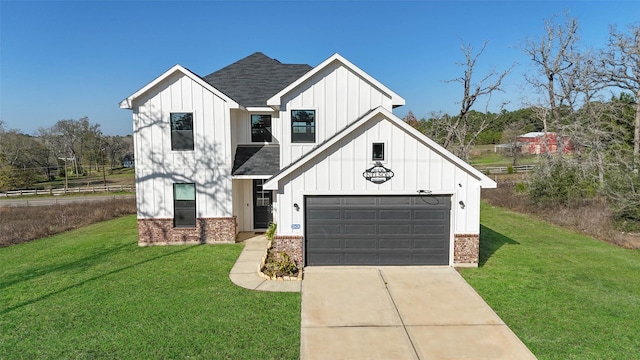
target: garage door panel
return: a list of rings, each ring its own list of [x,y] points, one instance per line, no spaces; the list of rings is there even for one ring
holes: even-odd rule
[[[423,263],[431,265],[448,265],[448,259],[445,260],[445,258],[444,254],[415,254],[414,257],[414,262],[419,263]]]
[[[321,223],[319,224],[310,224],[307,229],[307,234],[314,236],[321,236],[325,235],[328,236],[332,236],[336,234],[342,234],[342,226],[339,224],[335,224]]]
[[[384,254],[380,254],[378,264],[381,265],[404,265],[412,263],[413,257],[411,254],[386,254],[382,253]]]
[[[436,209],[416,209],[413,213],[413,219],[430,220],[436,220],[441,221],[449,218],[450,215],[449,212],[446,212],[441,209],[440,210]]]
[[[419,235],[423,235],[427,237],[434,236],[440,237],[449,234],[449,228],[443,225],[437,225],[419,224],[414,226],[414,234]]]
[[[340,249],[343,247],[344,241],[343,239],[335,238],[326,238],[328,239],[323,239],[311,242],[312,243],[307,244],[307,248],[311,250],[326,250],[335,251],[335,249]]]
[[[307,262],[312,263],[326,265],[344,265],[344,260],[342,254],[330,253],[315,252],[311,254],[307,254]]]
[[[450,229],[450,196],[306,196],[305,201],[305,265],[445,265],[449,263]]]
[[[412,197],[404,196],[390,196],[388,197],[379,197],[378,200],[378,204],[381,206],[398,206],[407,207],[411,205],[412,205]]]
[[[361,249],[365,250],[373,248],[376,246],[376,240],[371,238],[361,239],[356,239],[350,238],[352,239],[345,239],[344,244],[344,248],[345,250],[350,249]]]
[[[376,226],[371,224],[345,224],[344,227],[344,234],[347,235],[374,235],[376,232]]]
[[[345,253],[343,258],[344,264],[353,265],[368,265],[372,263],[376,263],[378,260],[378,255],[373,253],[362,253],[359,252],[355,253]]]
[[[338,206],[340,205],[342,201],[342,197],[336,196],[324,196],[320,197],[314,197],[314,198],[313,202],[314,206]]]
[[[412,224],[390,224],[388,225],[378,225],[378,234],[383,235],[392,235],[397,234],[408,235],[412,233]]]
[[[412,218],[412,213],[411,209],[386,209],[382,210],[379,210],[378,212],[379,216],[379,219],[383,220],[398,219],[404,220],[408,220]]]
[[[437,239],[439,240],[415,240],[414,243],[414,247],[417,249],[448,249],[448,242],[445,241],[441,239]]]
[[[378,241],[378,249],[383,249],[387,250],[392,249],[399,249],[403,250],[412,249],[413,239],[402,238],[398,239],[393,239],[383,238]]]
[[[376,205],[376,200],[374,197],[356,196],[352,196],[350,197],[342,197],[342,201],[343,205],[350,206],[352,205],[355,206],[363,205],[372,206]]]
[[[308,213],[310,217],[311,217],[318,220],[324,220],[322,219],[331,220],[336,220],[341,218],[341,211],[337,209],[334,209],[323,208],[319,209],[310,209]]]
[[[375,210],[365,210],[359,209],[357,210],[345,210],[343,211],[344,215],[344,219],[347,220],[353,219],[354,220],[375,220],[377,215],[377,211]]]

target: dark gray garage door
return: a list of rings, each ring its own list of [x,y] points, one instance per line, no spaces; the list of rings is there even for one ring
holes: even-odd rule
[[[450,224],[450,196],[428,196],[305,196],[306,233],[305,238],[305,265],[449,265]]]

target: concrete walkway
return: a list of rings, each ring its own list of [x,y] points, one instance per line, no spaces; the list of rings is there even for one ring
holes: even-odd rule
[[[253,290],[279,292],[301,292],[301,281],[280,281],[266,280],[258,275],[259,269],[262,259],[266,252],[268,241],[265,235],[255,235],[252,233],[240,233],[238,238],[239,242],[243,242],[245,247],[233,267],[229,276],[232,282],[238,286]]]
[[[301,359],[532,359],[536,358],[484,301],[452,267],[310,267],[305,269],[302,293]]]

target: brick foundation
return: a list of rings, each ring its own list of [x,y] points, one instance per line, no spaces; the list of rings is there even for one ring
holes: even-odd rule
[[[453,265],[457,267],[477,267],[479,260],[479,234],[454,234],[454,258]]]
[[[234,243],[236,238],[237,223],[235,217],[226,217],[222,218],[197,218],[195,228],[177,228],[173,227],[173,219],[138,219],[138,243],[140,246],[161,245],[203,244],[226,243]]]
[[[303,268],[303,257],[302,250],[303,240],[303,236],[289,235],[275,235],[272,244],[272,249],[276,252],[284,251],[295,263],[299,268]]]

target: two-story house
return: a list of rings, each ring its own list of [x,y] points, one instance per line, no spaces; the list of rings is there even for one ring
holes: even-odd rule
[[[261,53],[255,53],[202,78],[178,64],[120,103],[120,107],[133,110],[139,245],[213,243],[233,242],[240,231],[264,231],[272,221],[278,224],[273,246],[288,253],[300,265],[428,265],[477,266],[479,247],[480,188],[494,188],[496,183],[395,116],[391,109],[405,104],[404,99],[337,53],[315,67],[296,64],[284,64]]]

